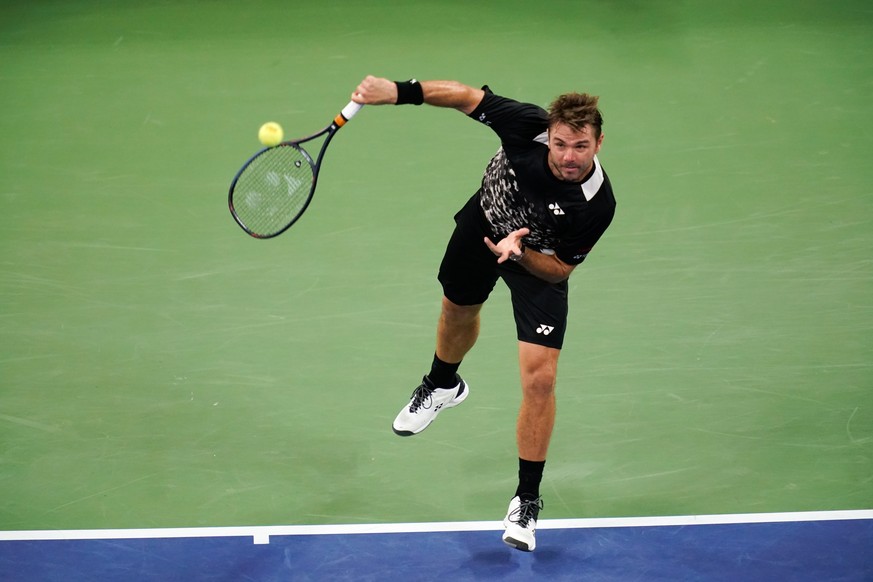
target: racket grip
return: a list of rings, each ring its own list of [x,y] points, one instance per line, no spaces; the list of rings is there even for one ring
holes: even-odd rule
[[[334,122],[338,127],[342,127],[346,122],[352,119],[361,109],[364,105],[351,101],[344,107],[339,115],[335,118]]]

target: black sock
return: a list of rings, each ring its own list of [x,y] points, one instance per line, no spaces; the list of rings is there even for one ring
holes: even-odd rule
[[[524,498],[535,499],[539,497],[539,487],[543,473],[545,461],[529,461],[519,458],[519,484],[515,495]]]
[[[427,376],[436,388],[452,388],[457,385],[456,374],[461,363],[450,364],[439,359],[435,353],[431,370]]]

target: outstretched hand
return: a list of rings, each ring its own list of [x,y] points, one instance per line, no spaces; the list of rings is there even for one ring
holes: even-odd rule
[[[497,262],[502,263],[509,259],[512,254],[517,256],[522,254],[522,244],[521,239],[531,231],[527,228],[521,228],[510,233],[496,244],[491,241],[488,237],[483,238],[488,249],[498,257]]]
[[[369,105],[392,104],[397,103],[397,86],[394,82],[387,79],[368,75],[356,88],[351,97],[354,102]]]

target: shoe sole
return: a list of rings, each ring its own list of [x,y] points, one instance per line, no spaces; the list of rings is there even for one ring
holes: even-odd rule
[[[503,538],[504,543],[513,548],[517,550],[528,552],[532,552],[533,548],[529,547],[527,543],[523,542],[512,537],[508,536]]]
[[[528,552],[533,552],[535,548],[535,539],[533,545],[529,546],[526,542],[516,539],[512,535],[505,532],[502,538],[505,544],[517,550]],[[505,528],[509,528],[512,523],[505,520],[503,524]]]
[[[450,401],[436,414],[432,417],[430,421],[417,431],[404,431],[396,429],[392,424],[392,429],[395,434],[402,437],[407,437],[419,434],[429,427],[431,423],[435,420],[439,413],[446,409],[455,407],[464,401],[469,394],[469,386],[465,381],[464,385],[465,389],[459,398],[454,399]]]

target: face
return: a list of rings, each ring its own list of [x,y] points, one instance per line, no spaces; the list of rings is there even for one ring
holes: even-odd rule
[[[591,169],[594,157],[600,150],[603,139],[603,134],[595,140],[591,125],[584,125],[582,130],[578,131],[569,126],[562,123],[557,123],[550,128],[548,139],[549,150],[548,157],[549,166],[555,177],[563,181],[578,182],[582,180]]]

